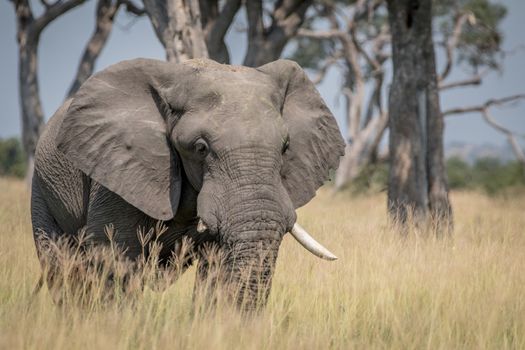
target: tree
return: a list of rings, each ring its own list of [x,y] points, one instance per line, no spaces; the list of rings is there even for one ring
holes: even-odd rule
[[[335,65],[341,67],[344,78],[341,91],[346,103],[346,136],[348,143],[343,157],[335,178],[335,189],[339,190],[359,175],[360,171],[376,157],[378,147],[388,123],[388,110],[385,106],[382,98],[385,80],[385,66],[390,56],[387,50],[390,42],[390,35],[385,13],[379,10],[383,5],[381,1],[371,1],[359,0],[349,4],[343,1],[327,1],[317,8],[317,15],[326,18],[329,24],[329,30],[317,30],[314,16],[299,33],[298,48],[292,57],[306,67],[313,68],[319,72],[314,80],[317,84],[322,81],[328,69]],[[367,82],[371,87],[371,93],[367,97]]]
[[[256,67],[278,59],[289,40],[294,37],[297,33],[304,20],[306,13],[312,2],[311,0],[278,0],[272,10],[267,11],[271,14],[267,17],[271,25],[265,26],[263,12],[263,1],[259,0],[245,2],[249,27],[248,30],[248,48],[243,64],[247,66]]]
[[[202,26],[205,34],[205,38],[210,58],[220,63],[230,63],[230,56],[226,45],[224,41],[227,32],[241,6],[241,0],[227,0],[220,8],[218,0],[210,0],[206,1],[200,1],[201,17]]]
[[[514,132],[500,123],[495,119],[493,117],[490,111],[490,107],[507,104],[525,99],[525,93],[496,99],[491,99],[480,105],[464,107],[460,107],[447,110],[443,112],[443,116],[448,116],[476,112],[480,113],[486,122],[496,130],[506,135],[508,141],[512,149],[517,160],[521,165],[525,172],[525,152],[521,147]]]
[[[219,0],[190,0],[186,1],[178,0],[143,0],[145,8],[161,44],[165,47],[168,61],[180,62],[192,58],[203,58],[209,57],[222,63],[229,63],[229,53],[224,41],[225,36],[241,6],[241,0],[225,0],[221,6]],[[304,20],[306,13],[313,1],[307,0],[284,0],[274,1],[251,0],[244,2],[246,10],[248,25],[248,34],[247,51],[243,64],[249,66],[259,66],[279,58],[285,46],[297,33]],[[264,24],[269,21],[269,25]]]
[[[68,98],[72,96],[89,77],[93,74],[96,62],[106,44],[112,29],[115,17],[120,7],[124,6],[127,12],[137,16],[141,16],[145,14],[145,10],[137,7],[135,4],[128,0],[97,0],[96,13],[95,29],[90,38],[87,42],[77,69],[76,75],[71,85],[67,94]]]
[[[159,40],[164,47],[166,51],[167,60],[171,62],[181,62],[188,59],[195,58],[208,58],[208,52],[202,27],[200,9],[200,5],[198,0],[143,0],[144,6]]]
[[[389,126],[390,170],[388,192],[388,208],[391,215],[398,222],[405,224],[411,214],[417,223],[423,223],[431,219],[437,224],[444,223],[446,227],[452,225],[452,210],[449,202],[443,152],[443,131],[444,123],[440,108],[434,49],[432,37],[432,8],[430,0],[388,0],[389,21],[392,37],[393,80],[389,98]]]
[[[41,1],[45,9],[43,14],[35,19],[29,0],[13,0],[17,21],[17,40],[19,48],[19,92],[21,108],[22,132],[22,142],[26,153],[28,157],[28,162],[29,176],[31,176],[33,167],[33,157],[36,147],[36,145],[44,124],[44,117],[40,100],[38,80],[38,47],[41,33],[53,20],[84,2],[86,0],[76,0],[56,1],[53,5],[44,0]]]
[[[337,69],[342,77],[340,92],[346,103],[345,123],[347,127],[342,130],[348,142],[345,154],[335,176],[335,190],[341,190],[354,181],[363,169],[371,169],[368,165],[386,159],[387,152],[379,152],[379,146],[388,127],[388,108],[385,98],[391,78],[390,29],[385,1],[377,0],[323,0],[313,5],[313,14],[307,17],[295,40],[296,49],[290,57],[315,73],[313,80],[317,83],[322,82],[329,69]],[[499,69],[504,55],[501,48],[502,36],[498,27],[506,13],[505,7],[487,0],[441,0],[434,2],[434,38],[436,49],[442,51],[445,61],[438,77],[440,91],[458,88],[466,88],[480,85],[487,72]],[[450,81],[452,72],[456,66],[473,72],[470,77],[457,81]]]

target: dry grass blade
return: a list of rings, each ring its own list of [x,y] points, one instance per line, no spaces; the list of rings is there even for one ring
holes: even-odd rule
[[[219,302],[211,309],[208,295],[194,292],[195,265],[179,277],[188,261],[188,242],[181,244],[170,265],[174,270],[153,269],[156,248],[150,245],[144,271],[127,275],[130,266],[125,260],[113,259],[110,251],[102,252],[69,250],[73,257],[84,259],[87,254],[98,263],[83,268],[80,289],[66,288],[66,297],[86,301],[81,306],[74,302],[57,308],[45,287],[30,304],[31,291],[40,274],[40,267],[35,253],[29,218],[29,199],[23,183],[0,178],[0,348],[77,349],[136,349],[165,348],[188,349],[379,349],[525,349],[525,250],[524,217],[525,193],[493,198],[474,192],[452,194],[455,216],[455,235],[453,239],[437,239],[413,232],[401,237],[388,228],[384,196],[351,198],[344,193],[334,197],[324,190],[308,205],[299,210],[299,222],[321,241],[328,242],[340,259],[336,262],[325,262],[308,254],[290,237],[286,236],[280,250],[268,306],[252,317],[246,318],[226,303]],[[68,268],[65,276],[76,276],[78,260],[58,254]],[[142,231],[143,241],[153,245],[161,229],[155,228],[151,239],[147,230]],[[223,258],[210,247],[209,260],[220,268]],[[110,301],[103,297],[105,288],[115,291]],[[101,279],[100,274],[110,277],[111,273],[130,277]],[[129,293],[122,293],[118,283],[125,283]],[[214,283],[213,272],[203,283]],[[163,287],[152,290],[160,281]],[[178,283],[170,284],[176,276]],[[107,281],[119,281],[108,285]]]

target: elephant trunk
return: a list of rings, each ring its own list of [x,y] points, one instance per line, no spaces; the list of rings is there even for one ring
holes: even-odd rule
[[[224,261],[225,277],[225,284],[228,293],[235,301],[241,310],[252,311],[264,306],[266,304],[271,288],[272,279],[280,243],[280,239],[273,240],[257,240],[249,242],[236,243],[229,251]]]
[[[265,305],[270,291],[273,273],[282,237],[295,222],[295,213],[284,192],[279,190],[275,184],[258,184],[241,186],[229,196],[229,203],[224,210],[220,238],[221,247],[227,252],[224,262],[224,267],[226,271],[227,284],[235,296],[236,303],[244,310],[252,310]]]
[[[292,204],[277,174],[268,174],[261,178],[251,179],[247,176],[237,177],[234,183],[230,183],[225,186],[223,181],[219,187],[210,182],[205,183],[199,198],[199,215],[203,221],[216,236],[223,257],[221,265],[222,272],[219,277],[221,289],[225,289],[242,310],[253,310],[265,304],[269,294],[278,251],[283,235],[293,227],[296,217]]]

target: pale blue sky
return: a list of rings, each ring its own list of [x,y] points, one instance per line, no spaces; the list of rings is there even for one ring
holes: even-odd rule
[[[87,39],[93,30],[95,1],[89,1],[51,24],[42,34],[39,51],[40,89],[45,114],[48,119],[61,104],[75,71],[80,56]],[[0,0],[0,137],[19,135],[20,131],[17,68],[17,50],[14,12],[12,4],[6,0]],[[142,57],[164,59],[164,52],[155,35],[147,18],[134,19],[121,13],[108,43],[97,63],[97,71],[121,60]],[[525,48],[506,58],[502,73],[492,73],[486,77],[482,86],[463,89],[456,89],[441,95],[442,109],[447,109],[452,107],[479,104],[490,98],[501,97],[518,93],[525,93]],[[485,124],[479,115],[473,114],[446,118],[445,144],[457,141],[476,144],[489,143],[500,145],[506,142],[505,137]],[[506,5],[509,11],[503,24],[504,40],[504,50],[511,50],[520,46],[525,47],[525,0],[520,0],[499,1]],[[502,124],[523,135],[525,134],[525,101],[514,106],[494,110],[494,115]],[[343,103],[337,103],[340,80],[339,74],[332,70],[319,90],[338,119],[343,120]],[[233,63],[237,64],[241,63],[246,49],[245,36],[233,28],[227,38]],[[464,73],[456,69],[451,76],[451,80],[460,79]]]

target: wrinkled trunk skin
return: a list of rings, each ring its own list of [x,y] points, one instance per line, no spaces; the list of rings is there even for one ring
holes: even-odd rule
[[[218,287],[244,311],[256,310],[265,305],[269,294],[280,242],[284,234],[292,228],[296,218],[293,206],[281,182],[277,158],[266,154],[250,154],[251,151],[241,151],[223,156],[225,166],[215,169],[214,176],[217,181],[211,180],[205,181],[199,197],[198,211],[201,218],[214,229],[218,230],[217,243],[222,255],[220,261],[205,258],[200,262],[197,283],[201,283],[207,278],[207,288],[212,290]]]
[[[267,241],[255,239],[250,242],[239,242],[231,247],[222,247],[228,252],[224,258],[220,284],[227,296],[231,298],[242,311],[252,311],[257,310],[265,306],[270,293],[271,285],[279,247],[281,239]],[[254,236],[259,232],[253,232]]]
[[[221,241],[215,245],[216,251],[202,253],[197,270],[197,275],[195,291],[206,294],[205,301],[215,303],[217,297],[216,293],[221,293],[229,300],[236,304],[240,310],[247,311],[257,310],[265,306],[270,292],[272,279],[282,235],[279,231],[270,229],[261,231],[244,231],[243,234],[251,236],[251,239],[239,240],[229,243]],[[249,225],[247,221],[244,225]]]

